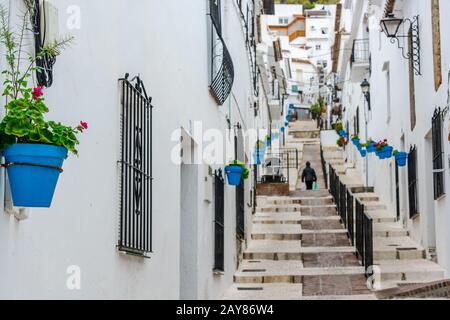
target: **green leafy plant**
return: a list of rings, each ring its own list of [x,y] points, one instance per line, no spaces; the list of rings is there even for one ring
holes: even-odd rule
[[[8,16],[8,11],[0,5],[0,40],[6,51],[6,68],[1,73],[5,77],[3,95],[7,98],[6,113],[0,124],[0,151],[8,146],[17,143],[48,144],[67,148],[72,153],[77,154],[76,146],[78,145],[77,134],[81,133],[88,128],[88,124],[82,121],[75,127],[66,126],[58,122],[45,120],[43,115],[49,112],[43,97],[43,89],[39,87],[30,88],[28,81],[32,76],[32,72],[42,72],[40,68],[36,66],[36,61],[45,57],[57,57],[74,39],[68,38],[45,45],[37,55],[28,54],[27,64],[23,66],[25,48],[24,39],[29,28],[32,7],[28,7],[22,18],[21,26],[18,32],[10,31]]]
[[[400,152],[398,150],[394,150],[393,153],[394,157],[395,156]]]
[[[262,149],[266,147],[266,145],[263,141],[259,140],[256,142],[256,149]]]
[[[337,122],[335,125],[335,131],[338,133],[344,129],[343,123],[341,122]]]
[[[360,139],[359,135],[355,134],[356,135],[353,135],[351,139],[354,140],[360,140]]]
[[[231,162],[230,161],[229,166],[237,166],[242,168],[243,170],[242,176],[241,179],[243,180],[247,180],[249,177],[249,170],[246,166],[246,164],[240,161],[236,160],[235,160]]]

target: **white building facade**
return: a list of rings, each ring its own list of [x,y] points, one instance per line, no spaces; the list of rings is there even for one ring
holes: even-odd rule
[[[359,134],[362,141],[387,139],[396,149],[410,153],[408,167],[397,168],[394,160],[381,161],[371,155],[366,159],[362,159],[355,147],[347,147],[347,167],[357,167],[367,186],[373,186],[383,202],[388,204],[389,208],[408,229],[412,237],[427,249],[430,258],[435,258],[440,265],[446,268],[448,277],[450,266],[449,241],[448,237],[450,204],[448,196],[450,177],[449,115],[448,110],[450,99],[450,46],[445,39],[445,32],[449,27],[445,14],[450,8],[448,1],[342,1],[342,20],[338,31],[341,41],[337,63],[340,92],[344,114],[342,120],[345,128],[352,134]],[[397,38],[389,39],[381,29],[380,23],[392,14],[397,18],[404,19],[397,33]],[[370,97],[362,93],[361,84],[365,78],[370,84]]]
[[[135,1],[111,0],[94,1],[82,0],[73,5],[73,1],[60,0],[44,2],[54,8],[52,30],[59,30],[60,35],[73,35],[76,40],[57,60],[54,69],[54,83],[44,91],[51,119],[76,125],[81,120],[87,121],[91,128],[81,137],[80,156],[66,159],[51,209],[22,209],[12,207],[4,168],[0,172],[0,298],[115,299],[218,299],[233,282],[233,276],[246,243],[255,185],[251,176],[239,195],[234,187],[224,185],[223,237],[218,231],[214,173],[235,157],[250,164],[253,148],[241,140],[239,131],[253,129],[270,130],[268,102],[256,69],[254,42],[257,16],[263,13],[262,1],[192,1],[187,7],[185,1]],[[146,191],[151,198],[151,230],[146,234],[152,241],[151,248],[141,255],[127,254],[118,250],[122,204],[121,193],[122,129],[124,96],[121,81],[127,73],[129,82],[135,85],[134,77],[139,76],[152,100],[152,142],[141,147],[147,151],[151,148],[152,188]],[[209,164],[202,161],[203,151],[217,135],[228,148],[219,164]],[[11,18],[25,8],[22,0],[2,0],[2,5],[9,9]],[[215,89],[214,81],[218,75],[226,78],[220,83],[228,83],[230,87]],[[217,252],[217,241],[224,241],[223,252]],[[175,161],[182,149],[183,157],[181,164]],[[217,268],[217,255],[223,266]],[[220,74],[219,68],[224,67],[227,72]],[[190,160],[185,156],[191,152],[194,156]]]

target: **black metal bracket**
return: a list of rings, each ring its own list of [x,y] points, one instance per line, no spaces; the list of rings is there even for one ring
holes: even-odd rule
[[[55,170],[59,171],[61,174],[64,170],[61,168],[56,166],[37,164],[33,163],[19,162],[10,162],[12,163],[0,164],[0,167],[6,168],[16,166],[28,166],[37,167]]]
[[[418,15],[411,18],[413,19],[405,18],[402,23],[408,23],[409,25],[408,34],[404,35],[397,35],[391,39],[390,37],[390,42],[393,44],[397,43],[398,48],[402,50],[402,56],[407,60],[412,60],[413,68],[416,76],[422,75],[421,70],[421,53],[420,32],[420,28],[419,15]],[[410,50],[407,45],[405,46],[401,44],[399,38],[406,38],[408,42],[410,42],[412,47]]]

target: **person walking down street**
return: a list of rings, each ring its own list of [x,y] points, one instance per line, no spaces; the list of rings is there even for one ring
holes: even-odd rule
[[[302,182],[304,182],[306,184],[307,190],[313,190],[313,186],[316,181],[317,183],[317,178],[315,170],[312,167],[311,169],[311,164],[309,161],[306,163],[306,167],[303,171],[302,176]]]

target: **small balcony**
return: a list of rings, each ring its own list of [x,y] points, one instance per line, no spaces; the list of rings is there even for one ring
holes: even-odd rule
[[[356,39],[353,43],[351,59],[350,58],[351,68],[351,77],[353,82],[361,81],[368,76],[367,75],[370,71],[370,59],[371,61],[370,46],[369,39]]]

